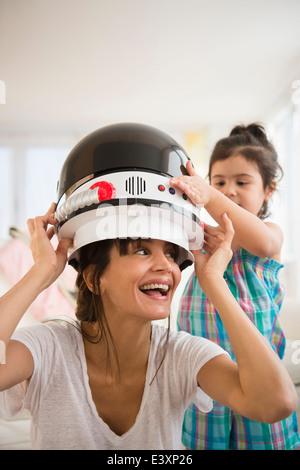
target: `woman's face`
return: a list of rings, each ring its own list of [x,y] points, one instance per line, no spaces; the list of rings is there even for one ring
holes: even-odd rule
[[[133,241],[129,243],[127,255],[120,254],[118,248],[115,244],[111,251],[110,262],[100,280],[101,297],[106,314],[109,318],[114,314],[123,316],[150,321],[166,318],[170,312],[172,297],[181,279],[181,271],[175,260],[175,245],[159,240],[147,239],[145,240]]]
[[[271,198],[275,188],[268,187],[264,189],[261,175],[255,162],[248,161],[243,155],[235,155],[223,160],[216,161],[212,166],[210,179],[211,185],[220,191],[237,204],[246,210],[257,216],[264,202]]]

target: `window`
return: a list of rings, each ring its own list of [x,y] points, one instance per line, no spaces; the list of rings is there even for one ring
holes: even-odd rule
[[[9,227],[15,223],[14,214],[15,196],[13,176],[13,153],[11,148],[5,147],[0,147],[0,157],[1,179],[0,189],[1,211],[0,239],[8,239]]]
[[[24,201],[23,216],[25,221],[29,218],[44,214],[48,209],[51,203],[56,201],[56,194],[57,184],[62,166],[70,150],[67,148],[29,148],[25,151],[24,160]]]
[[[300,227],[300,212],[299,208],[300,188],[298,182],[298,177],[300,170],[299,152],[300,138],[300,111],[299,106],[288,103],[273,119],[269,127],[271,135],[271,139],[278,153],[280,163],[284,171],[284,177],[279,186],[279,197],[273,208],[274,221],[280,225],[284,233],[284,242],[282,254],[282,261],[285,266],[284,273],[285,277],[284,281],[287,296],[298,296],[300,275],[300,245],[298,239],[298,235]]]
[[[56,189],[62,166],[70,151],[80,138],[80,134],[55,135],[47,134],[24,134],[20,135],[10,132],[6,134],[0,133],[0,157],[1,179],[0,191],[1,205],[0,243],[10,239],[9,229],[13,226],[27,231],[27,219],[45,213],[52,202],[56,202]]]

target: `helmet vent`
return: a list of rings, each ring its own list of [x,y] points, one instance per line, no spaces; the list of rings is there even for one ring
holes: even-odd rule
[[[140,195],[146,191],[146,181],[142,178],[139,176],[132,176],[125,181],[125,190],[131,195]]]

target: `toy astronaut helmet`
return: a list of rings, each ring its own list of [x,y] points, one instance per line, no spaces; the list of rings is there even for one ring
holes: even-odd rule
[[[58,201],[56,212],[58,239],[67,238],[73,239],[73,247],[69,254],[69,263],[76,267],[80,248],[96,241],[119,238],[150,238],[162,240],[176,244],[179,248],[179,256],[178,263],[181,270],[193,263],[193,256],[190,250],[202,248],[203,240],[203,230],[200,219],[200,207],[195,207],[180,189],[171,187],[169,183],[172,177],[186,174],[186,164],[189,159],[182,147],[169,136],[156,128],[134,123],[123,123],[106,126],[95,131],[83,138],[71,151],[63,165],[57,187]]]

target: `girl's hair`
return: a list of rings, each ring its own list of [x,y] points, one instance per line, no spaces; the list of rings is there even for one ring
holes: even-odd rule
[[[129,246],[132,241],[131,239],[112,239],[92,243],[82,247],[79,251],[79,257],[78,264],[74,266],[78,273],[76,281],[77,298],[75,314],[80,323],[79,329],[84,337],[89,341],[93,343],[97,343],[105,340],[107,352],[107,368],[109,369],[111,363],[110,354],[110,347],[112,350],[119,368],[119,363],[117,353],[102,302],[100,284],[102,276],[109,264],[111,251],[114,245],[118,248],[120,255],[127,255]],[[98,327],[95,336],[89,335],[84,328],[83,322],[96,324]],[[88,277],[91,281],[91,289],[89,289],[85,281],[83,274],[87,266],[91,270]],[[168,328],[166,334],[165,348],[162,361],[165,355],[170,333],[170,316],[168,322]],[[140,244],[142,240],[138,239],[134,242]],[[162,362],[161,360],[158,370]]]
[[[275,182],[280,180],[283,175],[283,171],[278,161],[277,153],[274,147],[267,137],[264,127],[261,124],[253,123],[247,126],[239,125],[233,128],[228,137],[222,139],[217,142],[210,157],[208,177],[211,179],[211,172],[213,164],[219,160],[224,160],[230,157],[240,155],[251,162],[255,162],[262,178],[264,190],[268,187],[275,188]],[[257,217],[264,219],[269,216],[268,207],[268,200],[264,202]]]

